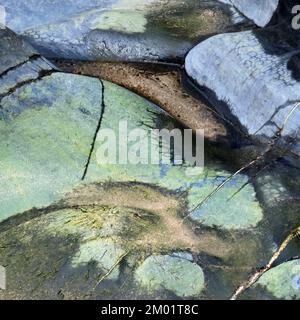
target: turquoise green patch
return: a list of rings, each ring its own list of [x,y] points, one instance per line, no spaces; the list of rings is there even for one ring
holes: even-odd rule
[[[32,84],[24,86],[11,95],[2,99],[2,112],[0,116],[0,134],[2,138],[0,142],[1,155],[0,186],[0,221],[34,207],[46,206],[57,200],[62,198],[65,193],[70,191],[81,179],[88,157],[101,110],[102,90],[100,80],[85,77],[60,73],[56,73]]]
[[[260,279],[257,284],[267,289],[267,291],[277,298],[289,300],[294,299],[300,299],[300,260],[294,260],[282,264],[270,270],[263,275]]]
[[[246,176],[239,175],[226,184],[216,193],[201,205],[198,209],[193,210],[214,191],[229,175],[228,173],[226,176],[213,178],[208,178],[198,184],[193,186],[189,192],[188,198],[189,210],[194,211],[191,217],[193,220],[211,227],[215,226],[226,229],[245,229],[257,226],[257,224],[263,219],[263,212],[258,201],[257,202],[255,191],[251,184],[244,185],[249,181]]]
[[[144,13],[139,11],[119,10],[113,10],[104,13],[90,22],[90,27],[93,29],[106,30],[110,30],[125,33],[142,33],[146,31],[147,20]]]
[[[185,259],[170,256],[154,255],[147,258],[135,272],[135,278],[142,288],[145,288],[151,292],[157,290],[167,290],[172,292],[177,296],[182,298],[193,297],[199,297],[205,287],[204,274],[201,268],[196,264]]]

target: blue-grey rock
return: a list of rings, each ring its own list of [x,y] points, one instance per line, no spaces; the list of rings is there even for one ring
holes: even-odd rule
[[[48,57],[69,58],[87,60],[174,60],[183,58],[196,40],[201,36],[206,34],[223,32],[245,20],[231,4],[226,4],[221,1],[201,1],[195,0],[184,2],[177,0],[168,1],[154,0],[135,0],[131,1],[119,0],[70,1],[30,0],[20,2],[16,0],[1,0],[0,4],[5,7],[7,14],[7,26],[19,34],[23,35],[35,48]]]
[[[56,67],[39,54],[27,43],[19,37],[15,35],[12,31],[6,28],[0,29],[0,59],[1,63],[0,70],[0,96],[1,100],[6,95],[13,92],[17,88],[24,84],[37,79],[42,76],[50,73],[56,70]]]
[[[286,26],[282,25],[277,27],[253,31],[217,35],[206,40],[191,50],[186,59],[186,70],[188,74],[196,83],[204,94],[216,107],[219,111],[236,123],[240,123],[244,131],[262,141],[268,141],[274,137],[276,133],[280,132],[282,137],[291,144],[291,148],[297,149],[297,144],[299,140],[300,107],[297,107],[300,97],[299,57],[300,47],[299,34]]]
[[[18,37],[10,30],[6,28],[0,28],[0,57],[1,61],[0,68],[0,73],[1,75],[5,72],[11,68],[15,67],[16,65],[24,63],[28,61],[29,57],[34,56],[38,54],[31,46],[19,37]]]
[[[267,25],[270,21],[272,17],[278,6],[279,0],[250,0],[252,1],[246,0],[231,0],[231,3],[244,15],[251,20],[253,20],[255,24],[261,27],[263,27]]]

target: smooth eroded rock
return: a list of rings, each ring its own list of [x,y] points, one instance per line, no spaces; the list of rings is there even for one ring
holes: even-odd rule
[[[188,74],[197,84],[202,92],[216,107],[222,114],[236,123],[240,123],[245,132],[262,141],[273,139],[279,131],[284,142],[288,142],[290,148],[296,152],[299,139],[299,130],[300,108],[298,107],[300,87],[299,76],[299,34],[282,25],[262,30],[219,35],[212,37],[196,46],[188,55],[186,59],[186,70]]]
[[[184,2],[177,0],[168,1],[154,0],[133,0],[129,1],[119,0],[109,0],[85,1],[81,0],[61,2],[45,0],[41,1],[18,1],[4,0],[0,3],[5,7],[7,14],[6,25],[27,39],[43,54],[50,57],[69,58],[88,60],[168,60],[176,61],[183,58],[192,45],[200,36],[217,32],[222,32],[234,27],[238,22],[243,21],[233,6],[216,0],[208,2],[192,0]]]

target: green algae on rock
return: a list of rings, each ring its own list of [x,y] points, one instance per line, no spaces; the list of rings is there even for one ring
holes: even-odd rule
[[[0,215],[0,220],[35,207],[40,207],[48,205],[55,201],[60,200],[66,192],[70,191],[80,181],[90,150],[90,146],[94,136],[101,110],[102,88],[100,80],[85,77],[60,73],[55,73],[40,80],[23,86],[1,100],[0,133],[3,138],[0,142],[1,156]]]
[[[231,236],[217,230],[201,230],[201,234],[196,234],[191,223],[184,223],[178,214],[182,207],[181,201],[172,192],[152,185],[137,183],[114,183],[110,182],[79,186],[58,203],[42,209],[32,209],[30,214],[26,213],[10,218],[0,224],[0,265],[7,266],[8,286],[7,290],[0,293],[0,298],[26,298],[81,299],[96,298],[103,299],[113,297],[123,298],[164,297],[171,298],[175,295],[182,298],[206,296],[206,291],[200,292],[200,283],[197,279],[201,276],[200,267],[192,262],[210,256],[214,266],[217,260],[222,272],[217,281],[219,288],[223,286],[237,286],[237,280],[246,275],[256,264],[261,248],[259,236],[253,238],[253,233],[244,233],[237,234],[234,242]],[[167,281],[166,288],[162,291],[144,290],[135,279],[135,270],[140,268],[148,254],[168,256],[172,257],[170,267],[163,281]],[[173,271],[180,274],[190,269],[197,285],[187,289],[190,280],[188,275],[183,276],[181,281],[170,275]],[[222,288],[217,297],[225,298]],[[180,284],[178,291],[171,290],[178,287],[178,280]]]
[[[189,191],[189,207],[192,212],[191,218],[195,221],[211,227],[215,226],[226,229],[247,229],[252,227],[256,227],[259,222],[263,219],[263,211],[256,197],[255,191],[252,185],[248,183],[248,177],[241,175],[237,176],[221,188],[216,194],[206,201],[198,208],[194,210],[196,207],[224,181],[231,175],[226,173],[226,175],[212,178],[205,179],[200,185],[198,184]]]
[[[292,261],[286,262],[270,270],[263,275],[258,282],[256,286],[260,286],[264,288],[271,294],[275,297],[279,299],[284,299],[288,300],[295,299],[300,299],[300,260],[296,260]]]
[[[92,261],[96,262],[98,268],[102,269],[107,273],[113,268],[110,274],[107,275],[106,280],[117,280],[119,276],[120,272],[118,264],[114,269],[113,267],[117,262],[119,257],[123,255],[124,251],[119,247],[111,241],[106,241],[101,239],[99,240],[93,240],[86,243],[81,244],[79,250],[76,254],[72,259],[71,263],[73,267],[77,267],[83,264],[86,265]]]
[[[119,264],[115,266],[116,262],[126,251],[126,237],[123,232],[132,225],[128,222],[128,218],[141,214],[141,211],[125,208],[118,209],[113,207],[94,206],[90,208],[66,209],[54,209],[46,214],[42,213],[31,219],[15,225],[7,230],[0,232],[0,264],[7,266],[7,276],[8,286],[6,291],[0,293],[0,297],[45,298],[59,299],[62,292],[65,299],[93,297],[100,294],[104,297],[110,292],[116,289],[112,282],[117,281],[120,274]],[[109,212],[113,212],[118,218],[115,222],[109,221],[113,214]],[[109,222],[112,227],[109,233],[107,231]],[[145,231],[142,227],[136,233]],[[98,283],[103,276],[103,283]]]
[[[3,118],[0,124],[0,131],[7,139],[0,144],[3,151],[2,176],[10,178],[2,185],[1,212],[2,220],[14,214],[23,212],[32,208],[45,206],[59,200],[79,184],[87,161],[100,116],[103,88],[105,108],[101,129],[112,129],[117,138],[120,133],[119,125],[121,121],[126,121],[128,132],[137,128],[146,130],[166,128],[171,129],[176,128],[176,122],[156,106],[144,99],[121,87],[104,81],[104,89],[98,79],[59,73],[55,73],[40,80],[20,88],[13,94],[2,99],[2,112]],[[153,184],[174,191],[188,191],[189,210],[199,200],[216,186],[222,171],[208,167],[203,171],[188,165],[182,166],[142,163],[122,165],[117,163],[105,164],[99,156],[102,142],[101,130],[95,142],[95,146],[88,165],[84,183],[112,181],[117,182],[139,182]],[[212,206],[202,223],[209,226],[215,225],[227,229],[242,229],[256,226],[263,216],[256,200],[252,186],[248,186],[226,204],[230,214],[224,215],[223,208],[226,194],[229,198],[246,180],[241,176],[234,180],[236,183],[224,188],[227,193],[222,190],[212,199]],[[119,150],[120,144],[118,138],[115,145],[109,143],[109,148]],[[243,215],[236,209],[241,207],[242,203]],[[146,148],[152,148],[154,143],[150,143]],[[128,142],[127,149],[133,144]],[[230,173],[222,173],[226,176]],[[237,199],[240,203],[237,207]]]
[[[135,280],[143,287],[150,291],[164,289],[172,292],[177,296],[181,298],[194,297],[199,297],[205,286],[204,274],[200,266],[186,259],[167,255],[154,255],[147,258],[138,268],[135,273]]]

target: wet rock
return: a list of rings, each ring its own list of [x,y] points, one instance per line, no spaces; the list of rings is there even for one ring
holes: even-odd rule
[[[213,190],[221,180],[220,176],[227,177],[231,173],[218,170],[213,165],[202,172],[202,168],[193,168],[194,164],[174,165],[170,158],[169,164],[152,163],[148,155],[153,156],[153,149],[160,158],[163,151],[159,146],[159,136],[151,137],[152,129],[180,129],[180,125],[155,105],[123,88],[94,78],[61,73],[51,69],[49,74],[40,74],[40,70],[51,66],[42,58],[38,57],[36,61],[27,60],[5,74],[1,83],[1,90],[7,90],[1,99],[0,126],[1,135],[5,138],[0,141],[2,166],[1,177],[3,182],[0,187],[1,201],[0,216],[2,220],[35,207],[40,208],[60,200],[77,186],[83,183],[94,183],[110,181],[117,182],[137,182],[155,185],[177,192],[187,192],[188,209],[192,209],[208,192]],[[230,223],[226,224],[222,215],[225,198],[221,192],[212,199],[214,210],[208,209],[214,217],[213,223],[207,218],[201,222],[209,226],[216,225],[221,228],[238,229],[255,226],[261,219],[262,215],[250,185],[246,190],[250,192],[241,192],[236,198],[248,208],[242,215],[234,209],[237,202],[232,201],[226,205],[231,210]],[[132,141],[123,142],[121,128],[125,125],[128,134],[137,128],[147,134],[147,143],[143,144],[146,157],[141,156],[136,163],[131,163],[132,155],[137,155],[139,147]],[[113,131],[107,144],[103,143],[104,134],[108,129]],[[241,182],[231,187],[230,192],[238,191]],[[16,79],[13,87],[6,88],[10,83],[7,79]],[[120,159],[110,153],[119,150]],[[108,155],[102,152],[106,145],[109,149]],[[36,65],[37,73],[29,71]],[[29,80],[23,80],[24,74],[28,76]]]
[[[61,198],[63,194],[71,190],[75,184],[80,182],[90,150],[90,145],[96,130],[101,109],[102,87],[99,80],[67,74],[55,73],[32,83],[26,84],[1,99],[0,126],[1,138],[1,178],[3,182],[0,187],[1,203],[0,217],[2,221],[11,215],[37,207],[48,205]]]
[[[275,137],[279,132],[283,138],[282,142],[288,143],[288,147],[296,152],[299,139],[299,124],[300,110],[297,106],[299,99],[300,87],[297,64],[299,52],[299,34],[283,24],[279,26],[261,30],[219,35],[212,37],[196,46],[188,55],[186,59],[186,70],[188,74],[197,84],[203,93],[222,114],[233,121],[236,125],[241,124],[244,131],[260,141],[266,142]]]
[[[1,75],[9,69],[14,67],[19,64],[25,63],[29,58],[29,57],[34,56],[38,54],[31,46],[20,38],[15,35],[12,31],[6,28],[0,28],[0,55],[1,59],[0,72]]]
[[[257,26],[263,27],[267,25],[271,19],[278,6],[279,2],[279,0],[254,0],[250,1],[244,0],[231,0],[231,3],[244,15],[249,19],[254,21]]]
[[[58,73],[54,66],[38,54],[27,44],[8,29],[1,29],[0,48],[0,57],[2,72],[0,79],[0,100],[1,164],[1,185],[0,189],[1,199],[0,220],[32,208],[50,204],[80,181],[90,150],[90,145],[96,129],[101,109],[102,87],[100,80]]]
[[[97,267],[106,271],[107,272],[117,263],[118,257],[124,254],[124,251],[116,246],[113,242],[106,242],[102,240],[93,240],[86,243],[81,244],[79,250],[72,259],[71,263],[73,267],[77,267],[83,264],[86,265],[92,261],[96,262],[98,265]],[[118,266],[105,278],[108,280],[117,280],[119,276],[120,271]]]
[[[186,2],[178,1],[163,1],[159,0],[143,1],[106,0],[88,1],[77,0],[64,2],[63,9],[61,2],[45,0],[41,1],[24,1],[21,5],[18,1],[3,0],[1,4],[5,7],[7,14],[7,24],[11,29],[24,36],[41,52],[46,56],[87,60],[170,60],[175,61],[182,58],[191,47],[193,42],[201,35],[224,31],[236,25],[238,14],[232,5],[223,3],[219,1],[200,1],[191,0]]]
[[[223,291],[234,289],[256,264],[262,250],[260,237],[257,233],[254,238],[253,233],[234,233],[234,237],[214,230],[208,231],[204,229],[197,235],[190,224],[183,223],[179,215],[183,209],[181,200],[170,191],[153,186],[137,183],[115,183],[109,182],[80,186],[61,201],[46,208],[40,209],[34,208],[28,212],[10,218],[0,224],[0,265],[7,266],[7,291],[0,291],[0,298],[61,299],[96,299],[114,298],[118,299],[171,298],[208,297],[203,289],[204,282],[202,270],[195,262],[198,256],[205,259],[205,265],[210,271],[208,280],[209,290],[217,288],[216,297],[225,298],[228,294]],[[167,271],[156,273],[159,267],[148,254],[160,257]],[[148,270],[143,278],[141,268]],[[149,274],[154,276],[154,280],[149,279]],[[210,282],[214,284],[211,289]]]
[[[125,221],[127,216],[129,217],[140,212],[124,208],[119,210],[115,208],[95,206],[91,208],[54,210],[45,214],[36,214],[34,219],[21,221],[7,230],[1,230],[0,241],[2,245],[1,252],[1,264],[7,266],[7,277],[8,287],[6,292],[1,292],[1,297],[43,298],[62,299],[95,297],[96,294],[108,295],[107,290],[115,290],[113,283],[118,280],[120,273],[118,259],[125,253],[124,244],[117,240],[122,228],[127,228]],[[111,230],[110,237],[104,234],[108,223],[115,228]],[[114,214],[119,217],[119,223],[114,223],[108,219]],[[97,286],[103,276],[101,285]],[[8,247],[9,243],[17,244]]]
[[[0,31],[0,59],[1,63],[0,72],[0,99],[13,92],[17,88],[26,83],[31,82],[43,76],[51,73],[56,69],[52,64],[41,56],[28,44],[20,38],[18,37],[9,29],[1,28]]]
[[[114,62],[110,63],[106,62],[75,62],[57,61],[56,59],[55,64],[59,66],[62,70],[73,73],[98,77],[122,86],[144,97],[158,105],[178,121],[187,127],[196,130],[201,128],[205,129],[205,137],[210,141],[227,144],[230,144],[230,133],[220,117],[202,102],[187,94],[182,85],[180,70],[164,66],[159,66],[155,64],[142,64],[122,63]]]
[[[276,298],[279,299],[291,300],[293,299],[297,300],[300,299],[300,260],[294,260],[282,264],[270,270],[261,277],[257,284],[257,286],[263,287],[265,289]]]
[[[222,228],[231,230],[236,229],[245,229],[258,226],[257,225],[263,218],[263,212],[261,206],[257,200],[255,191],[253,187],[249,182],[246,176],[240,175],[224,186],[217,194],[217,196],[207,200],[200,207],[193,211],[191,218],[195,221],[211,227],[216,226]],[[221,184],[226,179],[226,175],[209,179],[205,179],[202,183],[196,184],[191,189],[188,197],[190,210],[192,210]]]
[[[164,289],[172,292],[177,296],[182,298],[193,297],[199,297],[205,286],[204,274],[200,266],[185,259],[170,256],[155,255],[148,257],[136,271],[135,278],[140,285],[148,290],[159,290]]]
[[[139,165],[129,163],[125,165],[118,163],[107,163],[107,159],[102,158],[105,136],[100,134],[95,144],[95,151],[92,156],[86,178],[86,182],[106,181],[110,180],[123,182],[127,181],[154,184],[170,190],[181,192],[187,192],[188,208],[192,210],[211,192],[231,175],[217,166],[206,164],[205,169],[191,165],[184,166],[168,164],[153,164],[148,161],[146,165],[141,157]],[[241,175],[235,178],[201,208],[193,213],[192,218],[208,226],[216,226],[227,229],[244,229],[255,227],[263,218],[262,210],[256,198],[255,192],[251,183],[239,192],[239,189],[249,182],[246,176]],[[116,128],[119,136],[119,122],[127,118],[131,120],[127,124],[128,132],[140,123],[139,127],[148,130],[152,128],[175,128],[176,124],[169,118],[164,116],[163,112],[158,109],[155,110],[153,105],[142,98],[125,91],[119,87],[108,82],[104,82],[105,88],[106,106],[110,106],[106,110],[103,120],[103,128]],[[145,143],[146,155],[150,155],[158,140],[154,139],[147,147]],[[116,151],[120,149],[121,140],[117,139]],[[128,143],[128,151],[132,147],[132,143]],[[240,214],[241,205],[245,214]],[[147,104],[144,109],[139,107],[143,104]],[[154,115],[148,112],[153,109]],[[228,210],[224,211],[225,206]]]

